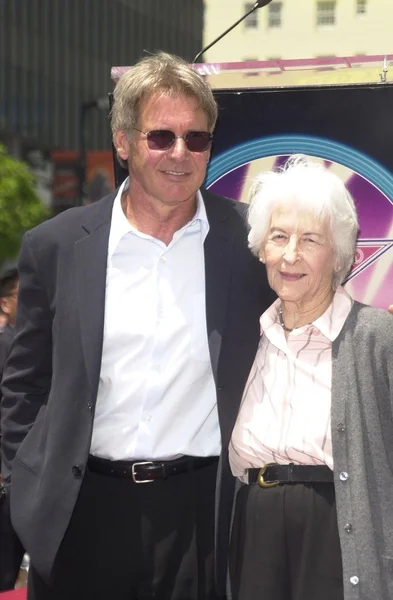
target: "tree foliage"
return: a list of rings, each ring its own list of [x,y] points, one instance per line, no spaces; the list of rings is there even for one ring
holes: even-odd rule
[[[17,255],[23,233],[49,217],[49,213],[34,189],[34,178],[28,167],[23,162],[19,161],[8,155],[4,147],[0,144],[0,268],[6,258],[12,258]]]

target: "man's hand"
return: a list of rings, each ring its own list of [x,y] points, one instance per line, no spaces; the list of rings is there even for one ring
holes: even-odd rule
[[[388,307],[388,311],[393,314],[393,304]]]

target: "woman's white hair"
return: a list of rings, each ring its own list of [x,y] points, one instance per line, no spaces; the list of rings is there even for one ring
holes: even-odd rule
[[[250,191],[250,206],[248,214],[248,221],[250,228],[248,238],[250,250],[258,256],[266,241],[272,214],[277,207],[294,206],[299,210],[311,213],[320,221],[326,223],[329,229],[329,237],[333,247],[335,256],[335,267],[333,277],[334,289],[343,282],[353,263],[359,226],[354,202],[343,181],[329,169],[305,156],[298,154],[290,157],[282,168],[260,174],[255,180]]]

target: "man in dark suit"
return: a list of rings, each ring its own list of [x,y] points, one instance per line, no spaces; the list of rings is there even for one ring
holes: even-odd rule
[[[3,450],[7,479],[12,482],[12,517],[15,528],[31,556],[28,600],[80,600],[127,599],[212,600],[225,595],[226,555],[234,484],[228,468],[227,446],[248,372],[259,341],[258,318],[270,301],[265,271],[248,250],[244,205],[201,191],[218,110],[208,84],[184,61],[163,53],[145,58],[122,76],[115,89],[112,116],[113,141],[120,161],[128,167],[129,177],[115,193],[92,205],[69,210],[25,235],[19,260],[20,290],[16,337],[3,384]],[[214,529],[217,555],[217,588],[213,577]]]
[[[4,591],[13,589],[17,578],[24,551],[12,527],[10,518],[9,499],[6,495],[1,479],[0,486],[0,591]],[[18,272],[16,268],[11,268],[4,272],[0,278],[0,315],[4,317],[4,322],[0,328],[0,380],[1,382],[5,364],[9,354],[14,334],[14,330],[16,313],[19,282]]]

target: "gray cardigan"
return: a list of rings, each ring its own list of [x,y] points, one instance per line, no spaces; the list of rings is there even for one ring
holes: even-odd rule
[[[332,375],[332,433],[334,472],[339,531],[342,553],[345,600],[393,600],[393,316],[387,312],[355,302],[341,332],[332,345],[333,370]]]

